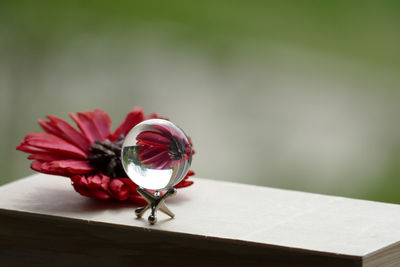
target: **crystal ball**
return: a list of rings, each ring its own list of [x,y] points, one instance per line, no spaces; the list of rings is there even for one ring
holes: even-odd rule
[[[184,132],[176,125],[166,120],[160,119],[150,119],[137,124],[127,135],[122,146],[121,156],[123,168],[130,179],[139,186],[145,189],[160,191],[168,189],[179,183],[185,176],[189,170],[191,164],[192,154],[191,142]]]

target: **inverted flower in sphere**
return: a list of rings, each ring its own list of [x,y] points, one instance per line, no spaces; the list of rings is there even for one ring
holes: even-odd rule
[[[137,107],[128,113],[124,121],[117,127],[115,131],[111,133],[111,121],[107,113],[99,109],[82,113],[71,113],[70,116],[77,125],[79,130],[75,128],[67,122],[55,116],[47,116],[47,120],[39,120],[39,124],[45,132],[36,132],[27,134],[17,149],[30,154],[29,159],[33,160],[31,168],[36,171],[44,173],[69,177],[75,190],[83,196],[101,199],[129,200],[138,204],[143,204],[144,200],[136,191],[137,185],[130,180],[123,169],[120,157],[122,144],[127,133],[137,124],[147,119],[160,118],[156,113],[146,116],[141,108]],[[160,143],[149,143],[149,136],[144,135],[143,141],[147,149],[153,149],[147,156],[160,151]],[[174,187],[180,188],[190,186],[193,182],[187,179],[195,173],[190,170],[183,180]],[[174,155],[169,156],[170,161],[174,162]],[[168,144],[169,149],[173,151],[173,144]],[[164,164],[166,158],[162,157]],[[161,129],[160,134],[165,134]]]
[[[143,131],[136,137],[137,141],[137,146],[141,146],[138,155],[142,164],[150,165],[154,169],[162,169],[171,168],[178,165],[191,157],[192,151],[191,147],[192,147],[191,141],[184,136],[182,132],[177,131],[173,128],[166,125],[152,125],[159,132],[151,131]]]

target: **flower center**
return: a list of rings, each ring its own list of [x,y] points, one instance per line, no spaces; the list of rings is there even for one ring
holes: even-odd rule
[[[168,153],[171,159],[176,160],[181,160],[184,156],[184,151],[185,146],[184,142],[175,138],[171,138],[171,142],[172,141],[169,146],[169,150]]]
[[[121,153],[122,144],[125,138],[122,135],[118,140],[113,143],[107,139],[104,142],[100,141],[95,141],[91,146],[89,150],[91,154],[88,158],[89,163],[104,174],[111,178],[120,177],[127,177],[122,165],[120,157]]]

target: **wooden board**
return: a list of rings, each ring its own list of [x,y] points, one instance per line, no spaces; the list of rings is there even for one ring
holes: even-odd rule
[[[80,261],[94,264],[101,263],[116,266],[139,264],[146,266],[152,263],[163,266],[188,263],[195,266],[213,263],[217,265],[252,266],[262,263],[271,266],[400,266],[400,205],[344,198],[195,178],[195,185],[178,191],[178,196],[167,200],[167,205],[176,215],[176,219],[171,219],[159,212],[159,222],[151,227],[145,219],[135,219],[133,205],[113,202],[91,200],[76,194],[67,178],[38,174],[0,187],[0,261],[12,265],[28,263],[32,265],[55,264],[69,267],[72,262]]]

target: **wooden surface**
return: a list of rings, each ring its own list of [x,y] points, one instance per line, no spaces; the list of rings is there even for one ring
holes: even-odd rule
[[[171,219],[159,212],[159,222],[151,227],[145,219],[135,219],[132,205],[91,200],[78,195],[73,189],[68,178],[38,174],[0,187],[0,261],[9,265],[25,264],[28,260],[31,265],[53,265],[55,261],[60,265],[66,266],[76,261],[132,266],[134,262],[147,266],[149,260],[162,266],[188,262],[192,265],[199,266],[205,263],[219,265],[249,266],[264,263],[270,266],[400,266],[400,205],[389,204],[239,184],[195,178],[195,185],[178,191],[178,196],[167,200],[167,205],[176,215],[176,219]]]

